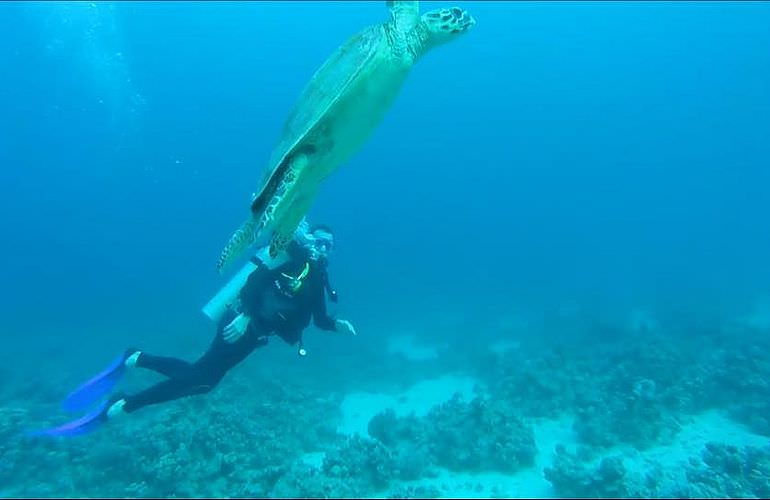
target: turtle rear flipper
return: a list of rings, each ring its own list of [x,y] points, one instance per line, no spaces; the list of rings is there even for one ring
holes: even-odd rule
[[[217,266],[218,271],[222,272],[232,261],[236,259],[256,241],[263,229],[271,224],[275,217],[279,206],[296,184],[299,174],[308,162],[308,154],[298,153],[287,160],[275,171],[271,175],[264,189],[253,199],[251,208],[252,212],[251,217],[244,222],[239,229],[234,232],[221,254]],[[271,257],[275,257],[281,249],[285,248],[287,242],[275,245],[279,250],[273,251],[274,246],[271,240]],[[291,232],[286,237],[291,239]]]
[[[217,264],[217,269],[220,273],[235,260],[248,248],[255,242],[261,228],[256,220],[251,216],[232,235],[222,251]]]
[[[287,247],[294,237],[295,232],[304,218],[317,194],[317,188],[312,191],[301,194],[291,202],[287,211],[274,227],[269,246],[269,255],[274,258]]]
[[[269,257],[274,258],[282,251],[287,247],[292,238],[292,233],[286,234],[276,231],[273,235],[270,242],[269,247]]]

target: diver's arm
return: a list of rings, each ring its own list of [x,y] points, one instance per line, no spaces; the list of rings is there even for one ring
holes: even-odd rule
[[[251,273],[247,279],[239,294],[239,301],[238,314],[223,330],[222,334],[225,341],[229,343],[237,342],[246,332],[253,318],[256,318],[260,309],[262,300],[262,292],[269,278],[269,274],[263,267],[259,267]]]
[[[327,311],[325,301],[324,289],[322,286],[318,288],[318,293],[315,295],[313,305],[313,317],[315,326],[322,330],[329,331],[337,331],[336,324],[336,320],[330,316]]]
[[[259,267],[250,274],[240,292],[239,297],[240,302],[239,313],[223,330],[222,334],[225,342],[232,343],[237,342],[245,333],[252,319],[257,316],[261,303],[261,291],[268,278],[268,274],[263,268]]]
[[[320,292],[317,296],[314,306],[313,312],[314,324],[320,329],[328,331],[333,331],[342,333],[355,335],[357,334],[355,329],[349,321],[332,317],[328,315],[326,308],[324,288],[321,287]]]
[[[315,326],[322,330],[329,331],[338,331],[337,326],[337,320],[329,315],[326,308],[325,287],[325,275],[320,275],[322,276],[320,280],[316,282],[315,292],[312,298],[313,318]]]

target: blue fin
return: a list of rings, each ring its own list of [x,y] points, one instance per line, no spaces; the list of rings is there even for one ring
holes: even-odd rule
[[[124,363],[126,358],[125,353],[116,359],[104,370],[83,384],[67,396],[61,406],[67,411],[74,412],[83,410],[108,394],[115,386],[125,372],[126,367]]]

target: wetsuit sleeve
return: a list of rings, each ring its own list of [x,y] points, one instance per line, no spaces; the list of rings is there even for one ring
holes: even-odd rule
[[[251,318],[257,317],[262,304],[262,298],[265,288],[269,281],[270,273],[262,267],[258,267],[255,271],[250,274],[245,284],[242,288],[239,296],[241,304],[241,312]]]
[[[322,330],[329,331],[336,331],[336,321],[327,313],[324,288],[323,283],[322,285],[317,287],[317,292],[314,296],[315,299],[313,305],[313,317],[315,326]]]

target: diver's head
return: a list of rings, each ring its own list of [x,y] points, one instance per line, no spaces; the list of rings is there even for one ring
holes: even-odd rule
[[[326,260],[334,247],[334,234],[330,227],[322,224],[317,224],[310,229],[314,239],[313,250],[317,260]]]
[[[298,228],[295,234],[295,240],[308,254],[310,260],[317,261],[326,261],[334,246],[334,236],[330,227],[322,224],[317,224],[311,227],[304,221],[303,221]]]

